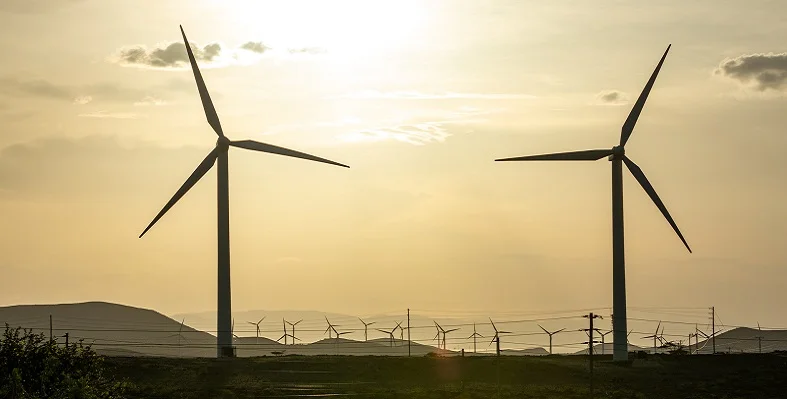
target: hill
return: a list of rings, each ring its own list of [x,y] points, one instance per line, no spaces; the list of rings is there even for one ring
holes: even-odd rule
[[[717,334],[716,339],[716,353],[757,353],[761,344],[763,353],[778,351],[787,351],[787,330],[760,330],[744,327],[740,327]],[[713,339],[700,341],[699,345],[691,344],[692,352],[696,352],[698,346],[700,354],[709,354],[713,353]],[[757,337],[762,337],[760,341]]]
[[[68,333],[69,343],[75,343],[83,339],[85,344],[92,344],[97,351],[108,355],[153,356],[196,356],[214,357],[216,352],[214,336],[184,325],[178,337],[181,323],[152,310],[103,302],[86,302],[82,303],[46,305],[19,305],[0,308],[0,323],[15,327],[23,327],[49,336],[51,315],[53,336],[59,343],[65,343],[65,334]]]

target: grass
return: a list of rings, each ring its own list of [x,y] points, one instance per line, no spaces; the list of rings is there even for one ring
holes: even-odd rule
[[[230,359],[114,358],[107,358],[107,364],[117,376],[131,382],[131,398],[216,398],[332,397],[389,398],[469,398],[590,398],[587,356],[511,357],[455,357],[445,358],[423,357],[385,357],[287,356]],[[676,398],[699,399],[784,398],[787,394],[787,357],[771,355],[673,356],[664,355],[634,360],[630,366],[613,365],[610,356],[596,356],[594,376],[595,398],[630,398],[635,399]]]

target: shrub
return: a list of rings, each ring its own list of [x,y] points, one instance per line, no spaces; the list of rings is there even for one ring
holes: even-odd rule
[[[106,374],[103,364],[103,358],[94,352],[89,345],[85,346],[82,341],[66,346],[60,346],[55,342],[45,338],[43,334],[33,334],[32,330],[12,329],[7,324],[0,345],[0,397],[16,399],[112,399],[121,398],[126,385],[115,381]]]

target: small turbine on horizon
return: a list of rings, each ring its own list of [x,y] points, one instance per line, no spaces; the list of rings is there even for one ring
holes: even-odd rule
[[[180,26],[183,39],[191,67],[208,123],[218,136],[216,145],[200,163],[194,171],[139,236],[141,239],[165,213],[181,198],[217,163],[217,234],[218,293],[217,320],[217,357],[234,357],[231,306],[230,271],[229,206],[228,149],[232,147],[304,159],[349,168],[349,166],[301,152],[252,140],[233,141],[226,137],[198,66],[182,26]]]
[[[495,333],[489,345],[496,342],[496,352],[497,356],[500,356],[501,352],[500,345],[500,334],[508,333],[512,333],[511,332],[505,331],[498,331],[494,323],[490,317],[490,322],[495,332]]]
[[[181,339],[185,341],[189,341],[182,334],[183,326],[184,328],[185,318],[183,318],[181,322],[177,333],[175,334],[170,335],[164,338],[175,337],[177,337],[178,355],[180,358],[181,354]]]
[[[294,340],[298,338],[296,338],[295,330],[295,326],[303,321],[302,319],[294,323],[287,321],[287,324],[290,324],[292,331],[291,337],[293,338],[293,344],[295,343]]]
[[[246,322],[250,324],[256,326],[256,335],[255,344],[258,344],[258,341],[260,333],[260,324],[265,318],[265,316],[263,316],[257,323],[249,321]]]
[[[661,326],[661,321],[659,321],[655,333],[652,335],[645,336],[643,337],[644,339],[653,338],[653,346],[654,352],[652,353],[656,354],[657,352],[657,342],[661,337],[659,333],[659,329]],[[662,329],[662,333],[663,335],[663,331]]]
[[[358,318],[362,323],[364,326],[364,337],[365,342],[368,341],[368,326],[375,324],[376,322],[373,321],[373,322],[366,323],[363,319],[359,318]]]
[[[394,327],[391,331],[380,329],[378,328],[377,330],[388,335],[389,335],[390,341],[390,346],[393,347],[394,339],[394,335],[393,335],[396,330],[396,327]]]
[[[625,338],[627,327],[626,302],[625,264],[622,166],[623,162],[661,212],[690,253],[691,249],[661,200],[641,169],[629,158],[625,154],[625,146],[632,133],[650,92],[671,46],[669,45],[636,102],[622,128],[619,144],[610,149],[587,150],[497,159],[494,161],[597,161],[607,156],[612,165],[612,209],[613,241],[613,314],[618,315],[613,326],[613,360],[617,362],[625,362],[628,358],[628,350]]]
[[[468,337],[468,339],[471,338],[473,339],[474,348],[474,352],[472,353],[477,353],[476,346],[476,339],[480,337],[480,338],[484,338],[484,336],[476,332],[476,325],[474,322],[473,327],[474,325],[474,331],[472,335]]]
[[[336,335],[336,338],[340,337],[339,336],[338,331],[334,328],[339,326],[340,325],[335,325],[330,322],[327,318],[327,316],[324,316],[326,321],[328,325],[327,329],[324,331],[328,333],[330,339],[332,338],[331,333],[332,330]]]
[[[554,335],[561,332],[565,330],[565,328],[552,332],[551,332],[547,330],[539,324],[537,324],[549,337],[549,351],[550,355],[553,354],[553,348],[552,341],[553,335]]]

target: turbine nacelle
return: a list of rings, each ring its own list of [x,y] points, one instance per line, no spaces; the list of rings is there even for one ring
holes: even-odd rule
[[[625,154],[625,149],[623,145],[618,145],[620,146],[615,146],[611,149],[611,153],[608,158],[609,161],[617,160],[621,160],[624,158]]]
[[[227,137],[222,135],[223,136],[219,136],[216,142],[216,149],[223,152],[227,152],[231,142]]]

